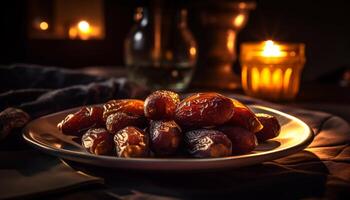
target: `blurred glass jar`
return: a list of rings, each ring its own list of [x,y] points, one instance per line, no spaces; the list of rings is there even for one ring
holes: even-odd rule
[[[187,10],[179,8],[168,3],[158,1],[150,7],[137,8],[135,14],[135,24],[132,28],[125,41],[125,51],[124,55],[129,79],[137,84],[144,85],[152,89],[168,89],[178,91],[184,90],[189,84],[193,74],[197,59],[197,48],[195,40],[187,25]]]

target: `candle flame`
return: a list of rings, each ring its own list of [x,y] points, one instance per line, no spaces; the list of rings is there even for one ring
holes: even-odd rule
[[[233,24],[237,27],[241,27],[243,24],[245,20],[245,16],[242,14],[237,15],[234,19],[233,22]]]
[[[280,49],[280,46],[272,41],[273,40],[269,40],[264,43],[264,47],[263,50],[262,55],[266,57],[279,57],[284,56],[286,52],[282,52]]]
[[[83,20],[79,22],[78,25],[78,29],[83,33],[89,33],[90,31],[90,25],[87,21]]]
[[[70,28],[69,26],[68,34],[70,39],[76,39],[87,40],[91,38],[98,38],[102,35],[101,32],[101,28],[100,26],[95,24],[91,24],[87,21],[86,20],[82,20],[75,24],[73,24]],[[141,40],[142,38],[142,34],[135,33],[135,40]]]
[[[195,47],[191,47],[189,51],[191,56],[195,56],[196,54],[196,48]]]
[[[49,28],[49,24],[47,22],[43,21],[39,24],[40,29],[44,31],[48,29]]]

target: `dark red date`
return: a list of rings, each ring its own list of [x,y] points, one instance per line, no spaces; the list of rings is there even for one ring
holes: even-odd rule
[[[179,95],[173,92],[164,90],[160,90],[154,92],[146,98],[144,105],[144,112],[146,117],[153,120],[170,119],[174,117],[175,110],[177,105],[180,101]]]
[[[256,136],[259,142],[262,142],[276,137],[279,135],[281,128],[281,127],[276,117],[267,114],[259,113],[255,115],[257,116],[257,117],[262,124],[263,125],[263,129],[262,129],[256,133]]]
[[[103,109],[100,107],[97,106],[93,107],[84,107],[82,108],[78,111],[76,113],[67,115],[67,117],[56,126],[65,134],[69,135],[78,136],[80,137],[83,133],[85,131],[90,128],[95,127],[100,127],[104,125],[102,118]]]
[[[149,134],[150,132],[150,145],[153,152],[157,155],[163,156],[175,154],[181,144],[182,138],[181,128],[177,125],[175,121],[169,120],[171,121],[152,121],[151,120]]]
[[[217,129],[222,132],[226,135],[227,135],[230,140],[232,144],[232,154],[236,155],[237,154],[244,154],[253,151],[258,144],[257,141],[255,134],[243,128],[239,127],[228,126],[224,126]]]
[[[114,113],[121,112],[130,114],[135,115],[143,116],[144,114],[144,101],[135,99],[122,99],[118,100],[112,100],[104,104],[103,120],[106,121],[108,116]]]
[[[144,128],[146,126],[147,122],[147,121],[144,116],[136,115],[128,113],[118,112],[116,113],[114,113],[108,116],[106,123],[106,127],[107,129],[110,133],[114,134],[120,130],[128,126],[135,126],[140,128]]]
[[[117,132],[114,137],[114,141],[116,150],[116,153],[118,157],[147,157],[149,153],[149,149],[148,138],[145,132],[138,128],[129,126]]]
[[[232,144],[228,137],[223,133],[219,131],[215,130],[207,129],[200,129],[191,131],[185,133],[185,142],[187,146],[188,151],[193,157],[204,158],[223,157],[232,155]]]
[[[258,119],[255,115],[249,108],[238,101],[233,99],[231,99],[234,106],[234,113],[230,120],[226,123],[229,125],[238,126],[245,128],[250,131],[254,133],[255,133],[262,129],[263,127],[259,120]]]
[[[82,145],[85,149],[91,153],[98,155],[112,155],[114,152],[114,147],[113,136],[107,132],[107,130],[103,128],[92,128],[87,131],[82,137]]]
[[[175,121],[184,127],[188,128],[188,127],[192,128],[205,127],[220,125],[228,121],[233,116],[234,110],[234,106],[230,99],[217,93],[199,93],[188,97],[179,103],[176,109],[175,116]]]

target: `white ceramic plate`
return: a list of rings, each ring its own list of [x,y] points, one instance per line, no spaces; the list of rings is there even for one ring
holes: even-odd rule
[[[313,141],[313,134],[310,128],[304,122],[297,118],[282,112],[270,108],[254,105],[249,107],[256,113],[266,113],[277,117],[282,127],[280,135],[272,140],[261,144],[251,153],[243,155],[218,158],[199,159],[197,158],[121,158],[110,156],[99,156],[88,153],[77,143],[72,140],[72,137],[66,136],[59,132],[56,126],[58,122],[62,120],[68,114],[77,111],[79,108],[72,109],[48,115],[34,120],[25,127],[23,134],[24,139],[30,144],[42,151],[59,157],[65,159],[88,164],[113,168],[118,168],[144,170],[209,170],[223,168],[234,168],[256,164],[280,158],[297,152],[307,147]]]

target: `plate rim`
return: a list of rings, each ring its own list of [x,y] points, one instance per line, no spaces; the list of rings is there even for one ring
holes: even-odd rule
[[[32,125],[35,121],[55,115],[68,112],[71,110],[75,110],[80,108],[83,106],[68,109],[43,116],[35,119],[28,123],[22,131],[22,136],[26,142],[37,149],[49,154],[62,158],[75,161],[78,160],[71,157],[79,157],[80,162],[91,164],[88,160],[105,160],[118,162],[122,161],[125,162],[134,163],[134,162],[138,163],[147,161],[148,162],[175,163],[181,162],[184,163],[203,163],[222,162],[239,159],[239,160],[250,159],[260,157],[262,158],[268,156],[273,158],[271,159],[262,159],[262,162],[268,161],[284,157],[295,153],[307,147],[313,140],[315,136],[313,130],[304,122],[300,119],[294,116],[272,108],[260,105],[253,104],[255,105],[247,105],[251,108],[256,108],[276,113],[290,119],[296,121],[300,124],[306,129],[308,130],[308,134],[305,140],[296,145],[280,149],[267,151],[265,152],[260,152],[259,155],[248,154],[215,158],[124,158],[109,156],[91,154],[75,151],[63,149],[57,149],[34,140],[30,135],[30,129]],[[286,149],[288,151],[286,154]]]

